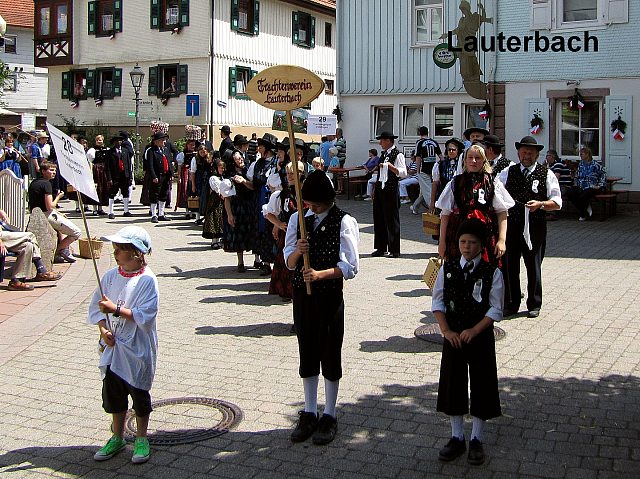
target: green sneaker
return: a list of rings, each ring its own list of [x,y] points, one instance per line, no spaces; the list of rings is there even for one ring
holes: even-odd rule
[[[131,462],[135,464],[140,464],[144,463],[148,461],[150,457],[150,447],[148,439],[145,437],[136,437],[134,444],[134,453],[132,457]]]
[[[109,459],[116,454],[126,446],[126,441],[117,435],[113,435],[105,445],[100,450],[95,453],[94,458],[97,461],[104,461]]]

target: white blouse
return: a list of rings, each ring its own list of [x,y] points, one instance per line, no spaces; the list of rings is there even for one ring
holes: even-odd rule
[[[499,213],[507,211],[516,204],[515,202],[500,180],[496,178],[494,181],[494,194],[492,202],[492,206],[495,212]],[[453,210],[457,208],[452,188],[455,181],[455,178],[448,182],[439,198],[437,200],[435,206],[442,210],[442,214],[446,216],[450,215]]]

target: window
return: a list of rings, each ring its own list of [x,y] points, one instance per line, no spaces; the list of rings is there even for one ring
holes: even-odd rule
[[[394,131],[393,118],[393,106],[373,106],[373,137],[377,136],[384,131],[392,132]]]
[[[57,1],[58,2],[46,2],[51,4],[47,6],[42,6],[35,9],[36,18],[34,24],[38,26],[36,34],[41,37],[45,36],[65,35],[69,33],[69,21],[70,7],[69,3]]]
[[[162,31],[171,31],[177,28],[181,28],[189,25],[189,0],[151,0],[150,17],[150,25],[152,29],[158,29]]]
[[[16,54],[17,52],[16,48],[17,38],[15,35],[5,35],[3,39],[4,41],[4,53],[11,54]]]
[[[51,7],[43,7],[38,10],[40,19],[39,26],[39,34],[42,36],[46,36],[50,35],[50,21]]]
[[[423,44],[428,44],[432,45],[440,42],[440,38],[443,32],[443,0],[413,0],[413,36],[414,44],[420,45]]]
[[[231,26],[232,30],[245,34],[252,35],[258,35],[259,31],[259,8],[260,2],[256,0],[231,0]]]
[[[18,81],[17,83],[18,76],[17,72],[10,72],[5,79],[4,83],[1,88],[1,90],[6,91],[17,91],[17,87]]]
[[[329,79],[325,79],[324,81],[325,85],[325,94],[330,95],[334,95],[334,80]]]
[[[122,0],[101,0],[88,2],[88,31],[89,35],[104,36],[111,36],[118,32],[122,32]]]
[[[424,124],[423,115],[423,106],[403,106],[402,109],[403,116],[402,131],[402,138],[419,138],[418,129]]]
[[[562,22],[570,22],[593,21],[597,20],[597,13],[598,9],[597,6],[598,0],[562,0]]]
[[[466,105],[466,114],[465,129],[473,127],[477,127],[487,129],[488,121],[481,118],[479,114],[484,108],[484,106],[476,105]]]
[[[535,30],[559,30],[576,31],[586,27],[605,26],[612,24],[629,22],[629,0],[530,0],[530,29]]]
[[[248,99],[246,92],[246,86],[251,79],[258,72],[248,67],[240,66],[237,66],[229,68],[229,96],[242,99]]]
[[[332,47],[332,24],[328,22],[325,22],[325,46],[328,47]]]
[[[292,42],[296,45],[307,48],[315,48],[315,17],[303,12],[292,12]]]
[[[68,5],[56,5],[56,16],[57,34],[66,34],[68,30]]]
[[[569,101],[561,101],[559,106],[561,112],[559,126],[560,157],[574,157],[577,159],[580,148],[585,147],[590,148],[594,157],[601,157],[600,136],[601,114],[601,102],[596,100],[585,100],[583,109],[575,110],[569,109]]]
[[[160,65],[149,68],[149,72],[148,95],[155,96],[162,98],[167,98],[187,93],[188,89],[188,66],[179,64],[168,64],[166,65]]]
[[[434,124],[432,129],[434,137],[449,137],[453,136],[453,117],[454,119],[453,110],[453,106],[434,106]]]
[[[121,96],[122,78],[122,69],[116,68],[102,68],[94,70],[88,69],[67,71],[62,73],[62,98],[66,98],[78,100],[85,100],[88,98],[93,98],[110,99],[116,96]]]

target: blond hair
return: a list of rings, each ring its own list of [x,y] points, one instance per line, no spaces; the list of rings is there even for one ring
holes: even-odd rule
[[[305,171],[305,167],[303,162],[299,161],[297,163],[298,172],[300,173],[304,173]],[[286,172],[289,173],[293,173],[294,171],[293,162],[289,162],[286,166]]]
[[[463,165],[465,173],[467,171],[466,160],[468,155],[471,150],[477,151],[483,161],[483,165],[482,170],[487,173],[492,173],[492,169],[490,164],[487,158],[483,147],[476,144],[469,147],[466,151],[464,155]]]

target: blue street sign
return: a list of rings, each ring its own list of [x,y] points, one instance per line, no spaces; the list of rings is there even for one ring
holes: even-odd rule
[[[200,99],[199,95],[195,94],[193,95],[186,95],[186,116],[190,117],[193,116],[199,116],[200,104]]]

